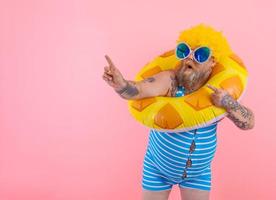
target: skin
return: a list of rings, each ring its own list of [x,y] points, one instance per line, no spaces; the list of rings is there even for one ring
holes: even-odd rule
[[[187,94],[194,92],[204,85],[205,85],[208,80],[213,68],[217,64],[212,56],[207,62],[200,64],[193,60],[192,54],[187,58],[181,61],[180,66],[176,69],[167,71],[146,79],[140,82],[128,81],[124,79],[120,72],[115,66],[109,57],[105,56],[110,66],[105,67],[103,78],[123,99],[139,99],[145,97],[149,97],[149,95],[142,95],[141,93],[149,88],[154,88],[158,91],[160,83],[154,87],[154,84],[161,80],[163,84],[170,87],[164,87],[164,89],[155,94],[160,94],[163,96],[174,97],[177,90],[177,86],[184,86]],[[243,130],[248,130],[254,128],[254,115],[252,110],[242,105],[238,102],[225,90],[213,86],[209,84],[206,85],[213,91],[210,98],[215,106],[223,108],[227,111],[227,117],[239,128]],[[208,191],[186,188],[180,188],[181,200],[208,200],[209,198],[210,192]],[[167,200],[171,191],[171,190],[156,192],[143,190],[143,200]],[[154,94],[150,95],[154,97]]]
[[[239,103],[226,91],[222,89],[217,88],[208,84],[207,86],[215,92],[213,93],[212,93],[211,97],[213,104],[219,107],[225,108],[227,112],[227,117],[232,121],[233,121],[236,126],[243,130],[253,129],[254,125],[254,121],[255,123],[254,116],[252,110],[244,106]]]
[[[109,57],[106,55],[105,57],[109,65],[110,66],[105,66],[104,70],[103,78],[107,83],[109,85],[114,88],[115,92],[116,92],[123,98],[128,100],[131,99],[141,99],[149,97],[160,96],[168,96],[172,94],[172,90],[176,90],[177,83],[172,82],[174,76],[174,72],[170,71],[164,71],[157,74],[144,80],[138,82],[127,80],[125,80],[119,70],[115,66]]]

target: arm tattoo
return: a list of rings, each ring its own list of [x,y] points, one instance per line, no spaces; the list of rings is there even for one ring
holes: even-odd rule
[[[251,111],[247,108],[239,104],[233,97],[229,95],[225,95],[222,100],[222,102],[221,102],[223,106],[228,112],[228,118],[232,120],[238,127],[245,130],[250,128],[254,122],[254,116],[252,111]]]
[[[221,104],[222,102],[222,104],[225,108],[230,109],[236,111],[239,107],[239,103],[232,98],[233,97],[229,95],[225,95],[222,99]]]
[[[236,126],[244,130],[250,129],[252,126],[250,123],[250,121],[243,121],[238,118],[231,112],[229,112],[227,117],[233,121]]]
[[[249,118],[251,114],[248,109],[241,105],[234,99],[233,98],[233,97],[229,95],[225,95],[222,99],[222,105],[228,110],[236,111],[240,111],[241,115],[245,118]]]
[[[126,81],[127,85],[123,88],[120,90],[114,90],[123,98],[128,99],[139,94],[139,92],[135,84],[135,82],[131,81]]]

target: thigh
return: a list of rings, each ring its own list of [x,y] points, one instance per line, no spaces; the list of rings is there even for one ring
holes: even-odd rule
[[[202,190],[189,188],[180,188],[181,198],[183,200],[209,200],[209,196],[210,192],[206,190]]]
[[[159,191],[152,191],[143,189],[143,200],[168,200],[170,192],[171,192],[171,189],[167,190]]]

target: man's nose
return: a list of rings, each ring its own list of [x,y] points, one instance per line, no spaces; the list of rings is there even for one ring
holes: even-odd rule
[[[192,52],[185,60],[186,60],[186,63],[189,63],[194,61],[193,58]]]
[[[188,57],[186,57],[192,60],[193,60],[193,53],[190,53]]]

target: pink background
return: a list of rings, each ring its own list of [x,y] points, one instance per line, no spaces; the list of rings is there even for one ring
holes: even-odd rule
[[[124,199],[139,200],[141,196],[142,163],[148,139],[148,129],[134,120],[128,112],[126,101],[120,98],[102,79],[103,68],[106,64],[103,54],[108,54],[127,79],[131,80],[142,66],[155,56],[173,47],[180,31],[201,22],[211,25],[224,32],[235,52],[243,58],[250,74],[248,87],[242,103],[254,111],[256,120],[255,129],[248,131],[239,130],[229,119],[222,120],[218,128],[218,148],[212,165],[213,173],[211,199],[236,200],[240,199],[269,200],[275,199],[276,166],[275,157],[276,146],[275,109],[276,96],[275,39],[276,34],[275,17],[275,2],[271,0],[254,1],[250,0],[215,1],[193,1],[173,0],[169,1],[123,0],[114,1],[76,0],[36,0],[16,1],[0,2],[0,164],[0,200],[104,200],[109,199],[120,200]],[[169,200],[180,199],[178,188],[174,187]]]

